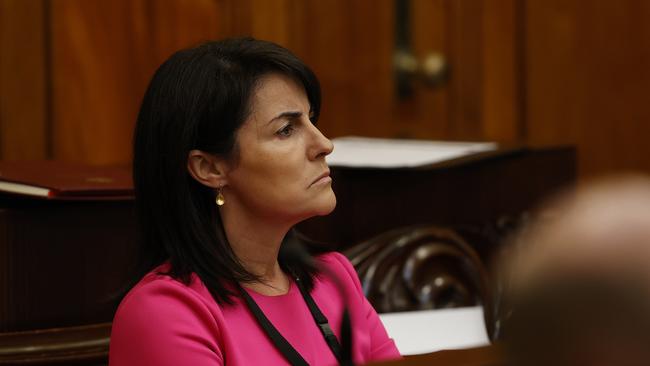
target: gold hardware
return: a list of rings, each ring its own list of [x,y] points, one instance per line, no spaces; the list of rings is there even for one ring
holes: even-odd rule
[[[405,50],[399,50],[395,52],[393,61],[398,84],[398,90],[403,91],[400,94],[408,95],[414,86],[414,81],[418,80],[428,86],[434,88],[443,85],[447,78],[448,74],[448,64],[444,55],[439,52],[430,52],[419,61],[411,52]]]

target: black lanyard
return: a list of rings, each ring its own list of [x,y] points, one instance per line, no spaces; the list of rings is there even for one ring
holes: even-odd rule
[[[270,339],[291,365],[298,366],[308,366],[308,364],[300,354],[296,350],[279,332],[273,325],[249,294],[240,286],[240,290],[248,307],[255,317],[257,321]],[[326,318],[319,308],[310,294],[304,287],[298,277],[295,281],[308,307],[326,342],[338,361],[341,362],[341,347]]]

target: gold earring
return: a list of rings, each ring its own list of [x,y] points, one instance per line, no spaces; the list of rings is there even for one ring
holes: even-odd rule
[[[225,203],[225,199],[221,191],[221,187],[217,189],[217,194],[216,199],[215,201],[218,206],[223,206]]]

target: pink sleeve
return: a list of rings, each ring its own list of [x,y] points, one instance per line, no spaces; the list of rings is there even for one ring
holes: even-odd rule
[[[370,359],[367,361],[374,361],[395,359],[400,358],[400,354],[393,340],[388,335],[378,315],[372,306],[366,298],[363,292],[360,281],[357,274],[352,265],[344,255],[335,252],[332,255],[343,267],[352,281],[354,287],[354,291],[360,302],[360,313],[365,315],[365,327],[369,333],[371,344]]]
[[[133,366],[154,365],[159,366],[184,365],[203,366],[223,365],[223,359],[217,341],[219,337],[217,325],[213,316],[199,296],[191,289],[171,280],[155,280],[132,290],[120,305],[114,319],[110,343],[109,366]]]

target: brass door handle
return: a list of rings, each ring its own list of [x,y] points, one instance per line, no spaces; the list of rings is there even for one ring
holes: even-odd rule
[[[414,83],[421,82],[428,87],[435,88],[442,86],[446,80],[449,72],[448,62],[443,54],[439,52],[430,52],[420,59],[416,58],[411,52],[404,50],[397,50],[394,55],[394,68],[400,96],[404,97],[411,94]]]
[[[432,87],[435,87],[443,85],[448,75],[448,64],[444,54],[437,52],[430,52],[420,62],[419,74],[421,79],[428,85]]]

